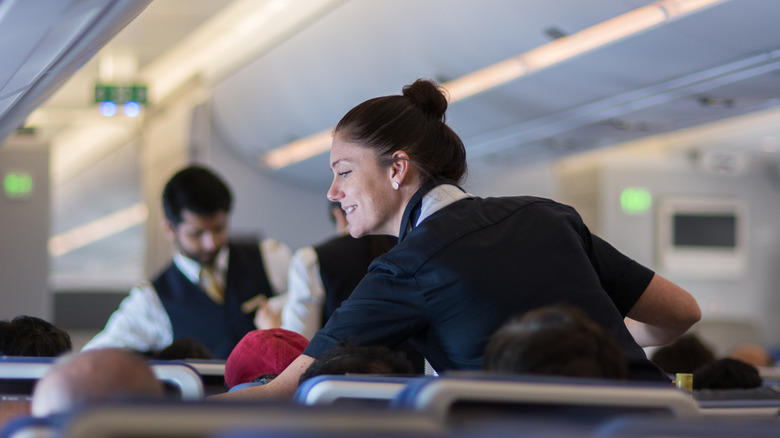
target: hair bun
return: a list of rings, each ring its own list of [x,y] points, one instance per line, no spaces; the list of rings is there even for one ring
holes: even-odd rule
[[[437,119],[444,121],[446,109],[448,105],[447,100],[437,84],[433,81],[422,79],[417,79],[414,83],[404,86],[403,91],[403,95],[408,98],[419,108],[425,113]]]

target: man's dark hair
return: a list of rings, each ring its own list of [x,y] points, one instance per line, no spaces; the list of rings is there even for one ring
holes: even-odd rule
[[[657,349],[651,356],[651,361],[668,374],[687,373],[692,373],[702,366],[715,361],[715,355],[711,349],[706,345],[693,333],[689,333],[683,335],[672,343]]]
[[[319,356],[300,377],[300,382],[319,375],[369,374],[395,375],[414,374],[413,365],[404,357],[384,346],[354,346],[341,342],[333,348]]]
[[[706,364],[698,368],[693,374],[693,389],[747,389],[760,387],[762,384],[762,379],[756,367],[735,359],[729,358],[722,358]]]
[[[483,368],[489,371],[504,373],[533,374],[576,377],[624,379],[628,376],[627,361],[622,350],[616,340],[603,328],[578,309],[570,306],[550,306],[531,311],[520,317],[515,318],[500,328],[490,339],[486,347]]]
[[[20,315],[9,321],[0,321],[0,356],[18,356],[51,357],[57,356],[72,351],[71,339],[67,332],[40,318],[24,315]]]
[[[176,173],[168,182],[163,191],[162,200],[165,216],[172,224],[177,225],[182,222],[182,212],[186,210],[199,215],[212,215],[220,211],[229,212],[232,204],[232,195],[230,190],[223,180],[211,171],[203,167],[197,166],[189,166]]]

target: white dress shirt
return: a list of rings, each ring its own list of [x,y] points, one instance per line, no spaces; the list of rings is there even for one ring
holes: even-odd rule
[[[118,308],[110,317],[105,328],[84,346],[83,350],[107,347],[129,348],[138,351],[160,351],[173,342],[173,328],[164,306],[150,282],[144,282],[132,288],[128,297],[123,300]],[[291,256],[289,247],[273,239],[263,239],[260,244],[265,269],[273,294],[284,295],[287,288],[287,275]],[[173,262],[183,275],[192,282],[198,284],[201,266],[198,262],[177,253],[173,258]],[[224,287],[230,251],[225,246],[218,254],[215,263],[215,277]]]
[[[322,326],[322,316],[325,292],[320,273],[320,269],[317,254],[312,246],[301,248],[294,252],[290,263],[287,299],[282,310],[282,328],[299,333],[310,340]]]

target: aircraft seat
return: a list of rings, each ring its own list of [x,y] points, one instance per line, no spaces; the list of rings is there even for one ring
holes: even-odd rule
[[[294,402],[305,405],[328,404],[351,402],[367,404],[386,405],[410,382],[420,379],[428,379],[433,377],[409,376],[346,375],[322,375],[310,378],[300,384],[293,397]]]
[[[699,407],[689,394],[670,386],[648,385],[604,380],[513,375],[509,376],[473,375],[449,375],[435,379],[419,380],[408,384],[392,401],[391,406],[426,412],[447,424],[509,418],[516,419],[550,417],[582,422],[598,422],[614,416],[638,413],[688,418],[699,418]]]

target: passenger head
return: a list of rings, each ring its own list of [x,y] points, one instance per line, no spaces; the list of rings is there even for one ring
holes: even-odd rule
[[[668,374],[685,373],[692,373],[701,366],[714,361],[715,357],[713,351],[698,338],[698,336],[692,333],[688,333],[683,335],[672,343],[657,349],[651,356],[651,361]]]
[[[0,321],[0,356],[25,356],[48,357],[58,356],[71,351],[72,347],[71,339],[67,332],[40,318],[24,315],[20,315],[9,321]]]
[[[345,343],[339,343],[338,345],[316,358],[306,371],[300,376],[300,382],[319,375],[371,374],[380,375],[397,375],[414,374],[413,365],[404,357],[384,346],[352,346]]]
[[[205,265],[212,264],[218,252],[227,241],[227,224],[232,202],[232,195],[226,184],[215,174],[204,167],[191,166],[181,170],[170,179],[163,190],[162,201],[166,218],[165,223],[166,233],[182,254]]]
[[[738,360],[730,358],[722,358],[706,364],[698,368],[693,374],[693,389],[745,389],[756,388],[762,385],[762,380],[757,369],[753,366]]]
[[[736,347],[729,352],[727,356],[731,358],[736,359],[756,367],[765,367],[772,366],[773,362],[774,362],[768,351],[760,345],[752,343],[746,343],[748,344],[743,344]]]
[[[56,363],[52,367],[35,385],[32,403],[32,413],[36,416],[44,416],[67,411],[76,406],[81,404],[131,398],[163,398],[164,388],[162,382],[158,380],[150,366],[137,354],[123,349],[107,348],[88,351],[70,356],[66,356]]]
[[[191,338],[180,338],[175,340],[162,350],[152,355],[153,358],[159,360],[173,360],[196,359],[215,359],[210,350],[203,343]]]
[[[442,182],[461,183],[467,170],[465,149],[461,139],[445,124],[446,98],[435,83],[425,80],[418,80],[403,88],[403,94],[380,97],[363,102],[348,112],[336,126],[331,153],[331,166],[335,177],[327,195],[331,201],[338,202],[347,213],[351,236],[358,237],[368,234],[384,234],[397,235],[401,217],[407,202],[420,186],[429,182]]]
[[[308,344],[308,340],[300,334],[279,328],[251,331],[244,336],[234,348],[228,358],[225,365],[225,384],[231,389],[237,385],[253,382],[258,383],[266,383],[276,377],[291,363],[300,356]]]
[[[616,340],[603,328],[592,320],[583,312],[577,308],[566,306],[550,306],[534,310],[512,320],[497,330],[486,346],[483,369],[501,373],[533,374],[576,377],[624,379],[628,377],[628,364],[623,352]]]

